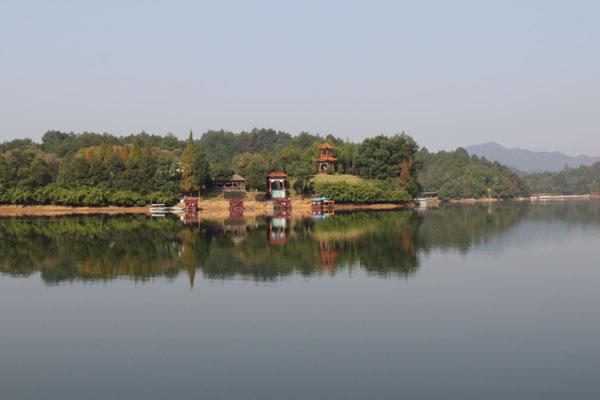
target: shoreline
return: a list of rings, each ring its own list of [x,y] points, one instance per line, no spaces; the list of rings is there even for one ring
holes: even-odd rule
[[[50,216],[84,215],[99,214],[111,215],[126,214],[142,214],[149,213],[149,207],[119,207],[115,206],[99,207],[75,207],[51,205],[0,205],[0,216],[5,217]]]
[[[98,207],[75,207],[52,205],[0,205],[0,217],[47,217],[79,215],[151,215],[150,205],[142,207],[120,207],[116,206]],[[466,205],[483,204],[491,204],[505,201],[528,202],[534,203],[599,200],[600,196],[596,195],[588,195],[566,196],[559,195],[551,196],[543,196],[535,195],[530,197],[509,199],[489,198],[482,198],[452,199],[448,201],[439,201],[439,204]],[[198,203],[198,217],[220,219],[229,218],[229,201],[221,196],[216,198],[200,199]],[[335,205],[335,212],[408,210],[416,208],[414,204],[410,203],[395,203],[361,204],[340,203]],[[262,215],[270,215],[274,213],[272,201],[257,201],[254,197],[248,196],[244,199],[244,216],[249,217],[254,217]],[[310,199],[297,196],[293,196],[291,201],[292,205],[291,217],[312,216]]]
[[[498,198],[466,198],[464,199],[451,199],[446,203],[453,204],[478,204],[495,203],[505,201],[504,199]],[[519,199],[514,198],[516,199],[508,199],[511,201],[519,201]],[[442,204],[445,201],[441,201]]]
[[[51,205],[0,205],[0,217],[52,217],[78,215],[151,215],[150,206],[140,207],[118,207],[114,206],[102,207],[75,207]],[[220,198],[199,199],[198,206],[198,218],[227,219],[230,215],[228,199]],[[335,210],[340,212],[363,211],[407,210],[413,208],[411,204],[382,203],[378,204],[336,204]],[[247,218],[262,215],[273,215],[273,201],[258,201],[247,197],[244,201],[244,214]],[[310,199],[293,197],[291,217],[312,216]]]

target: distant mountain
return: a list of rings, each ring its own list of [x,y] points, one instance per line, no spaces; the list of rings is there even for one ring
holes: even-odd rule
[[[591,157],[583,155],[575,156],[571,156],[558,152],[537,152],[529,150],[517,148],[508,149],[494,142],[466,147],[467,152],[471,155],[475,155],[484,157],[491,161],[497,161],[519,171],[528,173],[530,172],[559,171],[564,169],[565,165],[575,168],[584,165],[590,165],[600,161],[600,157]]]

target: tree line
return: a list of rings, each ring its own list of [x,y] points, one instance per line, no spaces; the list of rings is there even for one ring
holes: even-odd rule
[[[533,193],[544,194],[581,194],[600,193],[600,162],[587,166],[581,166],[577,168],[572,168],[565,166],[564,170],[559,172],[548,172],[528,174],[525,178]]]
[[[248,190],[266,190],[266,175],[273,171],[283,171],[289,175],[290,189],[296,193],[311,194],[317,190],[314,178],[318,146],[326,142],[335,146],[336,167],[329,174],[354,175],[364,179],[359,188],[343,182],[323,184],[318,188],[333,196],[353,201],[357,199],[406,201],[422,190],[438,191],[448,198],[492,196],[507,197],[522,195],[527,192],[526,184],[506,167],[467,155],[464,151],[432,153],[420,148],[413,138],[403,133],[390,136],[381,135],[368,138],[358,143],[330,135],[322,136],[305,132],[295,135],[270,129],[254,129],[246,132],[208,131],[195,140],[191,132],[186,141],[170,134],[165,136],[144,133],[126,136],[85,132],[80,134],[55,131],[46,132],[39,143],[24,138],[0,143],[0,203],[90,205],[139,205],[152,201],[172,203],[183,195],[205,193],[219,187],[235,173],[245,176]]]

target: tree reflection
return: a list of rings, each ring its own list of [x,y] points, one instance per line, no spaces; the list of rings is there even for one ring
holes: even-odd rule
[[[480,206],[450,206],[420,214],[410,211],[339,214],[326,220],[296,219],[259,218],[251,220],[229,219],[224,222],[206,220],[185,225],[175,218],[153,219],[141,216],[99,216],[54,218],[0,219],[0,273],[24,277],[39,272],[44,281],[51,284],[74,280],[106,280],[121,277],[144,280],[160,277],[172,278],[181,273],[188,274],[191,286],[199,275],[206,279],[223,279],[238,278],[267,281],[295,274],[306,276],[322,274],[336,274],[358,268],[375,275],[409,277],[418,270],[422,254],[437,249],[451,249],[466,253],[471,246],[483,243],[504,232],[522,220],[547,221],[559,219],[568,223],[597,224],[600,220],[600,203],[585,202],[566,205],[533,206],[528,204],[504,204]]]

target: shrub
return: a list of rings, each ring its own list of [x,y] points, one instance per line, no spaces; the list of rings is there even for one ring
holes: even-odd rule
[[[225,192],[224,194],[224,198],[227,199],[242,199],[246,197],[246,192],[240,191],[233,191],[231,192]]]
[[[387,182],[381,182],[364,180],[359,182],[331,181],[315,181],[315,192],[321,195],[331,198],[340,203],[377,203],[392,202],[394,203],[410,201],[412,199],[409,193],[402,188],[397,187]]]
[[[102,188],[84,187],[69,189],[50,185],[36,189],[23,189],[17,188],[6,190],[0,189],[0,204],[37,205],[46,205],[50,204],[57,205],[78,207],[85,206],[89,207],[116,206],[123,206],[127,207],[138,206],[142,206],[154,202],[164,203],[168,205],[176,204],[178,201],[178,197],[171,193],[155,192],[145,196],[135,192],[120,190],[114,190]]]

